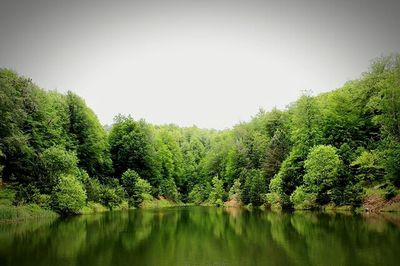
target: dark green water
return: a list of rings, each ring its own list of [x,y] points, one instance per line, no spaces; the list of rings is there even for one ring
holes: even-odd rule
[[[399,217],[366,217],[342,214],[304,213],[286,213],[280,214],[267,211],[248,211],[244,210],[201,207],[151,210],[135,210],[127,212],[113,212],[95,215],[89,215],[65,219],[38,220],[13,224],[0,224],[0,265],[50,265],[54,266],[71,265],[297,265],[400,265],[400,229],[396,224]]]

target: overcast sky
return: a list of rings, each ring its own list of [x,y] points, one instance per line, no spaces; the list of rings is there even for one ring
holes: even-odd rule
[[[222,129],[250,119],[260,107],[269,110],[275,106],[281,108],[298,98],[302,90],[309,89],[316,94],[342,86],[347,80],[358,78],[362,72],[367,70],[371,60],[379,56],[400,51],[400,1],[338,0],[333,1],[309,0],[284,1],[272,0],[142,0],[87,1],[25,0],[0,1],[0,67],[12,68],[21,74],[32,78],[35,83],[46,89],[56,89],[61,92],[72,91],[83,97],[104,124],[110,124],[117,113],[130,114],[136,119],[143,118],[154,124],[175,123],[181,126],[195,125],[202,127]]]

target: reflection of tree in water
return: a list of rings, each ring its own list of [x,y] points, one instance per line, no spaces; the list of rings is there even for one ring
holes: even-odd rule
[[[34,264],[47,265],[130,265],[134,264],[145,265],[242,265],[348,265],[377,264],[385,260],[385,265],[395,265],[398,252],[397,245],[400,238],[399,229],[385,220],[367,219],[353,215],[348,217],[341,214],[327,214],[308,212],[276,213],[253,210],[195,207],[191,208],[151,210],[137,210],[126,212],[114,212],[98,215],[90,215],[64,219],[7,225],[0,225],[0,265],[30,265]]]
[[[334,214],[307,212],[297,212],[291,215],[287,215],[279,216],[270,214],[269,218],[271,222],[271,233],[274,240],[284,248],[293,263],[299,265],[364,265],[368,264],[379,265],[382,261],[386,261],[386,265],[396,265],[397,261],[388,261],[388,258],[396,258],[396,249],[400,236],[398,228],[393,228],[393,225],[386,223],[381,223],[386,229],[379,233],[375,231],[371,231],[368,224],[356,215]]]

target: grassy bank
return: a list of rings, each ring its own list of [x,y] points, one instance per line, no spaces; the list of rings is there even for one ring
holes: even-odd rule
[[[140,208],[144,209],[155,208],[162,208],[173,207],[184,206],[188,206],[191,204],[187,204],[180,202],[175,202],[164,198],[156,199],[152,198],[154,199],[146,199],[140,204]]]
[[[50,210],[46,210],[35,204],[27,204],[29,205],[16,206],[12,206],[0,205],[0,222],[17,221],[21,220],[25,220],[35,218],[54,217],[58,217],[58,214]]]
[[[12,189],[4,187],[0,187],[0,222],[4,222],[24,220],[35,218],[50,217],[57,217],[58,214],[50,210],[45,209],[36,204],[29,204],[17,206],[14,206],[13,203],[15,197],[15,193]]]

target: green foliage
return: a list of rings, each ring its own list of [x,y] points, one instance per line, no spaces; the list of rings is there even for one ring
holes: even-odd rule
[[[232,200],[240,201],[241,199],[241,184],[239,179],[235,179],[235,180],[232,186],[229,191],[229,199],[234,199]]]
[[[82,209],[86,202],[86,194],[81,183],[77,180],[75,176],[71,175],[63,175],[59,178],[58,183],[54,188],[51,197],[52,204],[52,208],[59,213],[65,215],[74,214],[78,214],[81,208]]]
[[[134,204],[135,206],[139,206],[139,205],[145,198],[149,198],[152,188],[149,182],[141,178],[140,178],[136,180],[135,187],[135,192],[133,196]]]
[[[323,204],[327,203],[331,200],[329,196],[339,176],[342,166],[342,162],[336,152],[335,148],[331,146],[322,145],[318,145],[311,149],[306,161],[305,162],[305,166],[306,172],[304,176],[304,181],[305,187],[309,192],[317,194],[317,201]]]
[[[317,198],[317,194],[312,192],[308,192],[306,188],[303,186],[299,186],[295,190],[290,197],[290,200],[296,209],[304,209],[302,210],[315,208],[318,206],[316,202]]]
[[[267,185],[264,178],[261,170],[253,169],[243,172],[242,174],[245,180],[243,188],[241,192],[241,198],[242,202],[246,205],[250,203],[255,206],[259,206],[266,202],[264,202],[265,195],[267,191]]]
[[[140,177],[136,171],[129,169],[123,173],[121,178],[122,184],[122,185],[128,196],[128,198],[132,198],[133,197],[135,193],[135,189],[136,183],[137,181]]]
[[[55,186],[58,179],[61,175],[76,175],[78,172],[78,161],[75,153],[67,151],[63,148],[58,146],[53,146],[43,151],[40,158],[41,164],[43,168],[43,172],[39,179],[39,185],[42,191],[46,193],[50,193],[53,187]]]
[[[152,190],[152,188],[150,184],[146,180],[142,179],[136,171],[129,169],[123,173],[121,182],[122,180],[122,185],[128,197],[129,203],[130,205],[138,207],[143,201],[146,197],[151,198],[150,194]]]
[[[391,184],[389,185],[385,188],[385,195],[384,193],[385,199],[387,199],[388,200],[392,198],[398,194],[396,193],[398,193],[396,188]]]
[[[76,174],[78,169],[77,170],[77,165],[78,161],[76,156],[74,152],[68,152],[63,148],[58,146],[54,146],[47,149],[42,152],[41,159],[44,169],[49,176],[57,177],[61,174]]]
[[[76,149],[79,160],[79,166],[86,170],[91,176],[104,177],[111,173],[112,162],[111,162],[106,132],[99,122],[96,116],[91,109],[87,108],[85,101],[71,92],[68,92],[67,97],[67,102],[69,110],[69,117],[70,121],[69,125],[69,129],[73,144]]]
[[[118,206],[122,201],[121,194],[120,196],[118,192],[116,189],[109,186],[103,186],[101,190],[101,192],[100,203],[110,209],[112,209]]]
[[[130,169],[134,170],[143,178],[149,181],[153,186],[158,187],[160,179],[160,175],[156,172],[155,161],[155,151],[152,145],[152,136],[148,125],[143,121],[136,122],[131,117],[117,116],[109,136],[109,139],[111,155],[112,160],[115,171],[115,176],[120,177],[126,170]]]
[[[264,196],[266,192],[266,185],[265,180],[260,170],[254,170],[256,171],[252,171],[251,181],[250,194],[250,203],[251,203],[255,206],[259,206],[263,204],[264,202]]]
[[[356,167],[357,174],[357,178],[367,183],[367,184],[371,184],[376,181],[381,181],[383,177],[384,171],[383,167],[381,165],[380,159],[378,154],[374,152],[363,151],[357,159],[351,163],[351,166]]]
[[[278,173],[271,181],[270,186],[270,191],[273,192],[278,193],[281,199],[280,201],[283,207],[287,207],[290,205],[289,200],[290,196],[297,187],[301,185],[303,181],[303,177],[305,171],[304,168],[305,152],[307,151],[297,147],[298,148],[293,148],[288,157],[284,160]]]
[[[180,196],[174,181],[172,178],[166,178],[161,181],[159,190],[159,194],[164,197],[175,202],[178,202],[180,198]]]
[[[31,184],[29,184],[25,186],[23,185],[19,185],[16,190],[14,204],[16,205],[20,205],[28,203],[37,203],[40,192],[38,188]]]
[[[226,193],[223,186],[223,181],[216,176],[212,178],[212,186],[211,191],[209,195],[209,202],[213,204],[216,204],[224,201],[226,197]]]
[[[122,185],[128,197],[130,205],[137,207],[141,204],[146,197],[150,196],[150,195],[152,188],[150,184],[145,180],[141,178],[140,177],[136,171],[129,169],[128,170],[124,172],[121,179],[122,179]]]
[[[207,184],[196,184],[191,191],[188,196],[189,203],[190,202],[192,202],[196,204],[200,204],[207,200],[209,195],[210,195],[211,189],[211,187],[209,183],[205,183]]]

